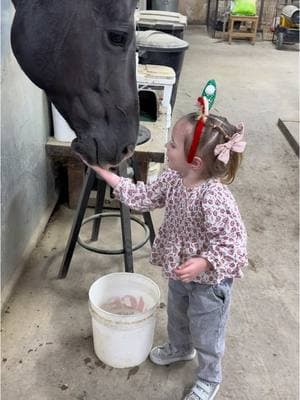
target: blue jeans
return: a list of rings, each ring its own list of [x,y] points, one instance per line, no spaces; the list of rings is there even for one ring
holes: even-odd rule
[[[194,282],[186,283],[169,279],[168,304],[168,329],[169,341],[177,350],[187,352],[193,348],[196,348],[198,359],[197,378],[212,383],[220,383],[222,379],[221,361],[224,353],[225,345],[225,329],[229,310],[231,295],[232,279],[226,279],[217,285],[200,284]]]

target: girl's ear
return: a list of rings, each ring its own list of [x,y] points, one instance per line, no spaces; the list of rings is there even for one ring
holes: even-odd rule
[[[203,160],[198,156],[194,156],[193,161],[192,159],[191,165],[192,169],[197,170],[202,168],[203,166]]]

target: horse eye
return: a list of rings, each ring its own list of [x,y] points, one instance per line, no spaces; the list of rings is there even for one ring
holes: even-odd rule
[[[109,31],[108,33],[108,37],[111,43],[116,46],[124,47],[126,43],[128,35],[126,32],[114,31]]]

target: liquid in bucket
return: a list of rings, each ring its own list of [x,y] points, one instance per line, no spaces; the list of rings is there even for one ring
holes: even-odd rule
[[[126,295],[122,297],[116,296],[112,298],[107,302],[99,306],[101,309],[107,312],[119,315],[132,315],[142,313],[147,310],[144,300],[142,296],[137,297],[130,295]]]

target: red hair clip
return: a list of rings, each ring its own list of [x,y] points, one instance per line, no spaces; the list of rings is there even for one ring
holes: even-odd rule
[[[197,150],[206,120],[208,116],[210,110],[215,100],[216,94],[216,84],[215,80],[209,80],[206,84],[201,96],[197,100],[199,108],[199,116],[198,116],[192,142],[187,158],[188,163],[192,162]]]
[[[188,163],[192,162],[196,153],[197,148],[200,141],[201,136],[205,123],[208,113],[208,103],[206,98],[204,97],[199,97],[198,100],[200,111],[199,117],[197,121],[193,137],[193,139],[187,158]]]

